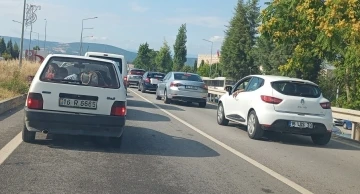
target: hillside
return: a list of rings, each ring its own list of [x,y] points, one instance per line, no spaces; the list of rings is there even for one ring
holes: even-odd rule
[[[136,58],[137,54],[137,53],[129,51],[126,50],[121,48],[109,45],[104,44],[92,43],[83,43],[83,53],[87,51],[100,52],[105,52],[117,54],[124,55],[127,61],[131,62]],[[50,51],[50,53],[57,54],[64,54],[79,55],[80,44],[79,42],[69,43],[62,43],[50,41],[46,41],[46,49]],[[31,44],[32,48],[33,47],[39,44],[39,45],[42,50],[44,46],[44,41],[40,40],[39,39],[39,43],[37,39],[32,39]],[[12,43],[17,42],[20,47],[20,38],[3,36],[0,36],[4,38],[6,42],[11,39],[14,42]],[[188,58],[186,64],[186,65],[193,66],[194,62],[195,62],[196,58]],[[24,39],[24,48],[27,49],[29,48],[29,39]]]

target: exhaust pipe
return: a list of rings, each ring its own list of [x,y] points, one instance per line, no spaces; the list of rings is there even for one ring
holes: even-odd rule
[[[43,130],[42,133],[47,134],[49,132],[47,130]]]

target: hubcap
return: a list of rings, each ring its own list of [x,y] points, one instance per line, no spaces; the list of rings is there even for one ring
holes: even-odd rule
[[[255,129],[255,116],[252,114],[251,113],[248,119],[248,129],[247,129],[249,134],[253,134]]]
[[[219,105],[218,110],[217,116],[218,114],[218,119],[220,122],[223,116],[223,109],[221,105]]]

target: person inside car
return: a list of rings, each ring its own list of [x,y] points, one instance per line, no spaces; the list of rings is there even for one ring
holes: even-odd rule
[[[59,66],[57,64],[53,63],[51,63],[48,67],[48,68],[45,75],[45,79],[54,79],[59,69]]]

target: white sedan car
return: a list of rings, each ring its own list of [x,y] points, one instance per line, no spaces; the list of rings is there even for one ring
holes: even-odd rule
[[[218,124],[223,125],[227,125],[230,121],[248,126],[248,136],[252,139],[260,139],[263,135],[264,130],[286,133],[297,134],[311,136],[313,143],[320,145],[326,145],[331,139],[333,123],[331,104],[327,99],[323,97],[318,85],[312,82],[305,80],[281,76],[259,75],[252,75],[244,78],[239,81],[233,86],[226,86],[227,93],[222,96],[218,102],[217,119]]]

